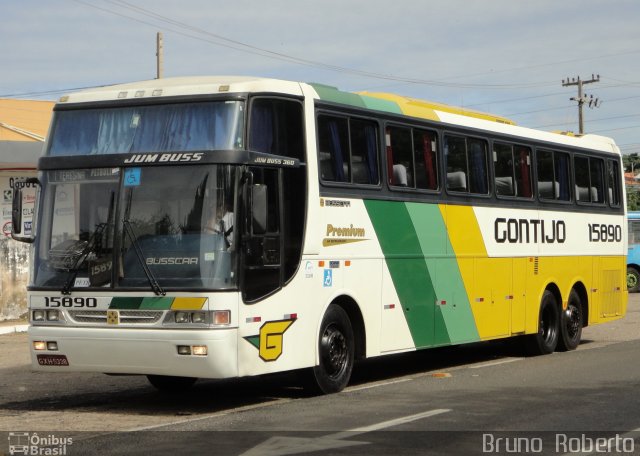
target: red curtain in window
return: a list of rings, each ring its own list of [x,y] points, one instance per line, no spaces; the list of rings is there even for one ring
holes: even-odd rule
[[[521,193],[515,196],[529,197],[528,198],[532,196],[531,184],[530,179],[530,166],[528,160],[529,157],[528,150],[529,149],[521,148],[519,154],[520,170],[522,182],[522,188]],[[520,188],[517,192],[520,193]]]
[[[424,160],[426,171],[429,189],[437,189],[437,184],[435,172],[435,167],[433,161],[432,139],[430,134],[426,133],[423,133],[423,148]]]

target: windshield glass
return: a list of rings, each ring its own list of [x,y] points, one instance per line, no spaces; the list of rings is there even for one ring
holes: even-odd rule
[[[113,242],[113,222],[115,214],[116,198],[120,177],[120,169],[103,169],[51,171],[45,174],[46,185],[42,215],[44,220],[43,228],[39,236],[34,281],[34,285],[64,287],[68,281],[72,281],[72,285],[85,287],[109,285],[111,281]]]
[[[48,156],[61,156],[96,154],[147,153],[152,152],[239,149],[243,148],[243,101],[208,101],[185,103],[56,111],[50,138]]]
[[[236,259],[234,243],[236,167],[228,165],[131,168],[48,172],[42,227],[36,263],[35,286],[64,286],[72,279],[72,287],[114,287],[156,289],[151,283],[156,282],[161,288],[228,289],[236,287]]]

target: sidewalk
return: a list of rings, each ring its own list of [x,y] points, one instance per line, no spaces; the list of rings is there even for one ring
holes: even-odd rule
[[[11,320],[7,321],[0,321],[0,335],[7,334],[26,332],[28,327],[28,322],[24,320]]]

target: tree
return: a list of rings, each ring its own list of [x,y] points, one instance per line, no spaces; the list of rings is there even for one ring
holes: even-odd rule
[[[626,172],[630,172],[635,174],[640,171],[640,158],[638,153],[634,153],[630,154],[622,155],[623,165]]]
[[[635,211],[640,210],[640,192],[636,189],[627,187],[627,211]]]

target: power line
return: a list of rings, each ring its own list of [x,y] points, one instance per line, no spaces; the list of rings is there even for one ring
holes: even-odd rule
[[[240,51],[297,64],[319,68],[331,71],[384,80],[413,84],[444,87],[465,88],[502,89],[531,88],[552,84],[552,82],[516,84],[486,84],[456,83],[439,80],[428,80],[417,78],[409,78],[392,75],[361,70],[301,58],[255,46],[225,37],[164,16],[121,0],[106,0],[111,4],[127,10],[132,11],[160,22],[184,29],[213,38],[218,41],[207,39],[170,28],[168,30],[183,36]],[[73,0],[73,1],[108,13],[127,18],[146,25],[157,27],[157,25],[135,17],[95,5],[83,0]]]

